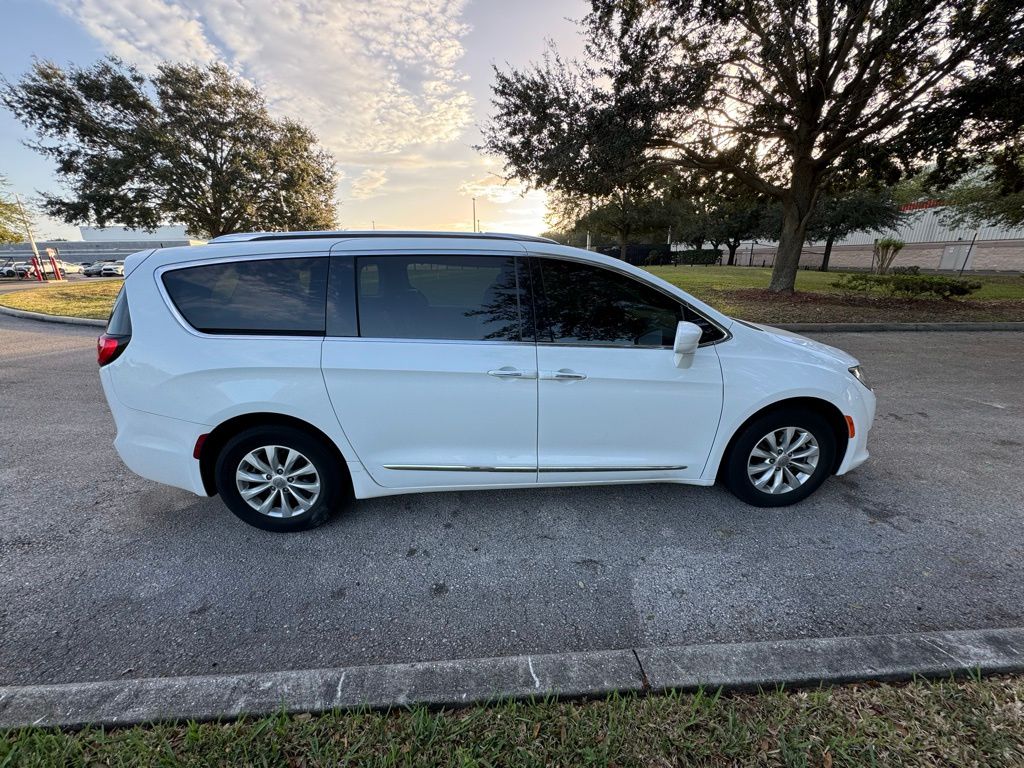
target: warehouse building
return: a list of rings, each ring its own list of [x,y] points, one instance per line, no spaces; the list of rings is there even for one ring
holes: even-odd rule
[[[907,243],[894,261],[894,266],[918,266],[926,270],[981,271],[1024,271],[1024,227],[1010,228],[1000,226],[960,227],[951,226],[943,220],[944,206],[937,200],[903,206],[907,216],[895,230],[856,233],[834,244],[830,259],[830,268],[841,269],[856,268],[871,269],[873,244],[877,238],[894,237]],[[745,243],[737,254],[737,263],[742,265],[773,266],[777,244]],[[805,246],[801,259],[801,267],[820,267],[824,249],[824,243],[812,243]]]

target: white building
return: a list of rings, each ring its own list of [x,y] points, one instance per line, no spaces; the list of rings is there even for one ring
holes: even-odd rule
[[[162,242],[187,242],[189,239],[184,226],[165,226],[157,228],[154,232],[146,232],[142,230],[128,229],[121,227],[112,227],[102,228],[82,226],[79,228],[83,242],[107,242],[120,241],[143,242],[153,241]]]

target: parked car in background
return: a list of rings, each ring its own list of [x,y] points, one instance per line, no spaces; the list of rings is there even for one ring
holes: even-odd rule
[[[107,277],[120,276],[124,276],[124,260],[118,260],[105,264],[100,271],[100,276]]]
[[[112,264],[115,260],[109,259],[104,260],[97,260],[84,267],[82,274],[86,277],[96,277],[100,275],[104,267],[108,264]]]
[[[238,517],[259,528],[287,532],[316,526],[351,499],[425,491],[664,482],[709,486],[720,480],[740,499],[755,506],[783,506],[803,500],[833,474],[844,474],[865,462],[876,402],[856,359],[840,350],[791,333],[730,318],[656,276],[615,259],[535,237],[489,234],[314,232],[223,236],[204,246],[161,249],[128,257],[125,282],[97,348],[101,381],[118,430],[114,445],[129,468],[144,477],[206,496],[217,494]]]
[[[35,265],[31,262],[24,262],[16,267],[18,277],[25,279],[36,279],[38,276],[38,271]],[[54,271],[53,266],[48,259],[41,259],[42,273],[46,276],[54,276]],[[67,274],[61,262],[57,261],[57,267],[62,277]]]
[[[65,274],[81,274],[83,270],[83,265],[75,262],[67,262],[63,260],[58,260],[59,265]]]
[[[10,258],[0,263],[0,277],[5,277],[10,278],[19,277],[17,267],[26,263],[23,261],[17,261],[12,258]]]

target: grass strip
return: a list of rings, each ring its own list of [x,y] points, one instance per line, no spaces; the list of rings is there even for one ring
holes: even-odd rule
[[[320,715],[280,715],[221,723],[190,723],[72,731],[32,728],[0,733],[0,766],[339,766],[665,766],[688,765],[845,766],[1024,765],[1024,677],[977,678],[901,684],[863,684],[812,690],[723,695],[698,692],[646,696],[614,696],[590,702],[539,701],[436,711],[419,708],[386,712],[336,712]]]
[[[122,285],[122,280],[104,280],[95,282],[70,282],[27,289],[0,294],[0,305],[16,309],[47,314],[80,318],[105,319],[109,316],[115,298]]]

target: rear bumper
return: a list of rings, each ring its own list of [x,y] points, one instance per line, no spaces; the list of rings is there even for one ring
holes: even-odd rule
[[[118,400],[109,380],[109,373],[101,368],[101,382],[118,431],[113,446],[129,470],[140,476],[153,481],[190,491],[200,496],[208,496],[201,477],[199,461],[193,458],[193,450],[199,436],[212,430],[208,426],[157,415],[127,407]]]

